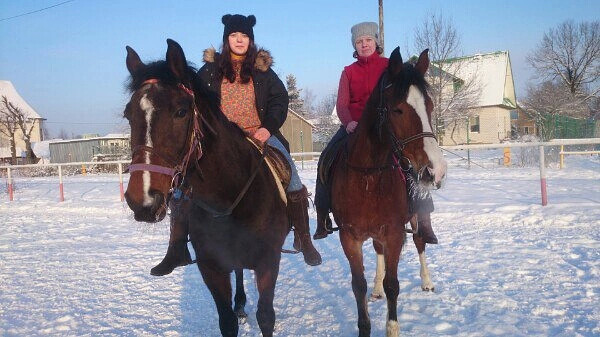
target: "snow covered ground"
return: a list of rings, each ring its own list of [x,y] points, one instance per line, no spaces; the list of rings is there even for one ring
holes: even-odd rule
[[[441,244],[427,247],[429,265],[436,291],[428,294],[420,290],[418,257],[411,241],[405,247],[400,265],[399,323],[402,336],[600,336],[600,166],[599,157],[568,157],[565,170],[548,168],[549,206],[540,206],[539,168],[507,168],[489,165],[467,169],[461,160],[450,157],[449,175],[445,188],[434,193],[436,209],[432,219]],[[65,202],[58,203],[57,178],[16,178],[15,201],[9,203],[3,179],[0,196],[0,336],[219,336],[216,309],[196,267],[180,268],[167,277],[151,277],[148,270],[163,257],[167,244],[168,222],[151,225],[135,222],[129,209],[119,198],[117,175],[89,175],[64,178]],[[323,265],[316,267],[305,266],[300,255],[283,255],[275,298],[276,336],[357,336],[355,301],[351,290],[349,268],[336,234],[315,244],[323,256]],[[255,317],[257,296],[252,273],[246,271],[245,282],[248,294],[248,321],[240,325],[240,336],[261,336]],[[373,336],[385,336],[385,301],[369,302]],[[369,242],[364,245],[366,273],[371,288],[376,256]],[[315,175],[313,167],[307,163],[301,173],[304,181],[313,191]],[[311,211],[312,232],[315,227],[315,214]],[[291,247],[291,234],[285,245]]]

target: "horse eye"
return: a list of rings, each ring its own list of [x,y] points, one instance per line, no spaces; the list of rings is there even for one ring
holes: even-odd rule
[[[177,114],[175,114],[177,118],[181,118],[186,116],[187,112],[187,110],[185,109],[180,109],[175,113]]]

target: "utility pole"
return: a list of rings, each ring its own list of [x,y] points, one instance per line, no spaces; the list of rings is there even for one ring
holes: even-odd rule
[[[383,0],[378,0],[379,4],[379,33],[380,43],[381,43],[380,47],[384,50],[384,28],[383,9]],[[383,54],[385,55],[384,51]]]

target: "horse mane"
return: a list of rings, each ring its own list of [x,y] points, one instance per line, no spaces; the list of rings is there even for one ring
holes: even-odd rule
[[[126,85],[127,90],[132,93],[140,88],[147,79],[156,79],[165,84],[170,85],[178,85],[179,81],[171,71],[166,61],[162,60],[147,64],[132,75],[130,75]],[[189,78],[194,79],[196,75],[197,69],[192,64],[188,64],[188,72]]]
[[[383,126],[389,122],[389,117],[390,111],[380,114],[378,109],[383,86],[393,85],[394,93],[392,95],[401,101],[407,100],[408,91],[411,85],[415,85],[421,92],[425,96],[429,90],[429,85],[422,73],[416,69],[412,63],[408,62],[403,64],[401,71],[390,79],[391,75],[386,69],[380,77],[366,105],[360,122],[369,125],[367,129],[372,139],[377,139],[384,144],[390,140],[386,137],[383,137]]]

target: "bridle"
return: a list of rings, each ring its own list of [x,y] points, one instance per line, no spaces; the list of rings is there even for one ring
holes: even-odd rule
[[[190,145],[187,152],[179,164],[156,152],[153,147],[142,145],[137,146],[133,149],[132,158],[134,158],[137,152],[147,152],[155,156],[170,166],[165,166],[153,164],[138,163],[129,165],[129,172],[142,171],[148,171],[169,176],[171,177],[171,185],[167,196],[162,207],[166,208],[172,196],[178,202],[183,194],[181,187],[183,185],[192,156],[196,151],[195,164],[198,168],[198,162],[203,154],[202,145],[201,141],[205,137],[200,128],[200,119],[205,127],[216,136],[216,131],[199,112],[195,99],[194,92],[181,83],[177,86],[183,90],[192,97],[193,103],[193,118],[188,128],[188,133],[190,133],[190,128],[193,128],[190,138],[188,142]],[[249,189],[258,174],[261,167],[260,163],[264,161],[268,151],[268,146],[262,150],[260,161],[232,204],[224,210],[219,210],[213,207],[199,199],[192,199],[193,203],[211,214],[215,218],[221,218],[231,215],[233,211],[241,201]],[[143,82],[143,85],[159,83],[157,79],[150,79]]]
[[[393,163],[378,167],[364,167],[364,168],[352,166],[348,164],[351,168],[367,173],[370,172],[380,172],[389,169],[401,168],[406,173],[413,171],[413,165],[409,158],[405,156],[403,152],[407,144],[416,140],[429,137],[437,139],[433,132],[422,132],[403,139],[399,139],[391,127],[390,123],[386,123],[385,128],[387,135],[391,140],[393,157]],[[381,77],[378,84],[379,90],[379,103],[377,108],[378,118],[378,131],[380,139],[384,137],[381,132],[384,126],[384,124],[389,118],[389,110],[385,101],[384,91],[390,88],[394,83],[387,83],[387,71]],[[417,172],[417,177],[419,180],[425,167],[419,172]],[[406,166],[402,164],[406,162]]]
[[[188,141],[189,147],[182,159],[178,162],[168,158],[160,154],[152,147],[145,145],[138,145],[132,149],[132,159],[138,152],[146,152],[158,158],[169,166],[141,163],[132,163],[128,169],[130,173],[137,171],[147,171],[165,175],[171,177],[171,184],[168,196],[165,200],[166,205],[174,190],[179,189],[183,182],[190,164],[191,160],[195,152],[195,160],[196,166],[203,153],[201,140],[204,136],[200,128],[200,114],[196,105],[194,92],[181,83],[177,86],[183,90],[192,97],[193,103],[193,117],[188,126],[188,133],[190,137]],[[141,84],[154,84],[158,83],[158,79],[148,79]]]

